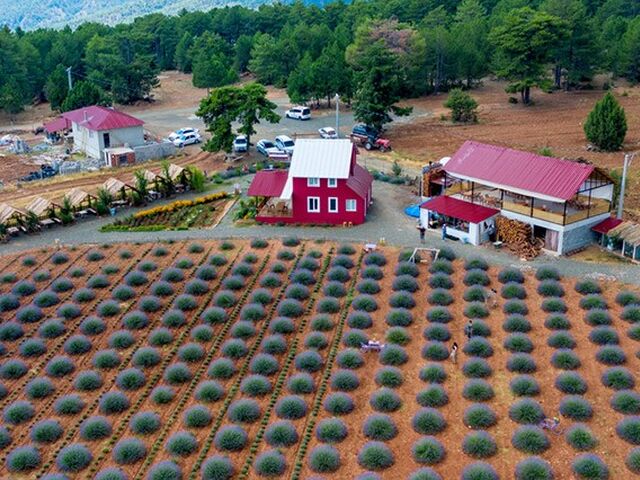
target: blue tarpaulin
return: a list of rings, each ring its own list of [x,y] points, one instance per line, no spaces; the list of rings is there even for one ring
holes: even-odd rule
[[[418,204],[414,204],[416,205],[411,205],[405,208],[405,212],[408,216],[416,218],[420,218],[420,205]]]

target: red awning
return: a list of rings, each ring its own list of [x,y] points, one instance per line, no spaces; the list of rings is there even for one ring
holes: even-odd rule
[[[421,208],[433,211],[439,214],[451,217],[472,223],[479,223],[486,219],[498,214],[499,210],[468,202],[449,196],[441,195],[421,204]]]
[[[606,235],[611,230],[621,224],[623,221],[614,217],[609,217],[600,223],[592,227],[592,231]]]
[[[470,141],[466,141],[462,146],[446,164],[444,169],[448,174],[524,194],[531,193],[545,196],[562,201],[572,198],[594,170],[593,165],[539,155],[507,148]]]
[[[44,125],[44,129],[49,133],[53,133],[72,128],[71,127],[71,122],[67,119],[63,117],[58,118],[45,124]]]
[[[288,172],[283,170],[262,170],[257,172],[248,190],[247,194],[250,196],[279,197],[283,190],[288,176]]]

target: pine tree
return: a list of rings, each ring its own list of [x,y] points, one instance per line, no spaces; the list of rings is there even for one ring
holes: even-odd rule
[[[595,145],[602,150],[607,151],[613,151],[618,150],[622,147],[627,130],[627,124],[625,112],[611,92],[608,92],[601,100],[597,102],[592,111],[590,112],[584,125],[584,130],[587,140]]]
[[[477,111],[478,103],[473,97],[460,89],[454,89],[449,92],[448,98],[444,105],[446,107],[451,109],[451,117],[454,122],[472,123],[477,121]]]

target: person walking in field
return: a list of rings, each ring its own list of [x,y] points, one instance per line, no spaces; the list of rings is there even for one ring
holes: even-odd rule
[[[455,341],[452,346],[451,351],[449,357],[453,364],[457,364],[457,357],[458,349],[458,345]]]
[[[473,321],[471,318],[468,323],[465,325],[464,329],[464,333],[468,340],[470,340],[473,335]]]

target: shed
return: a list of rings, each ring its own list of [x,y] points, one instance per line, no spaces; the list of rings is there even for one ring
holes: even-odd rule
[[[25,210],[33,213],[40,218],[47,217],[47,218],[51,217],[55,210],[59,206],[44,197],[38,196],[31,201],[26,207]]]
[[[23,211],[5,203],[1,203],[0,206],[0,223],[5,225],[16,224],[20,224],[26,215],[26,212]]]
[[[168,170],[168,174],[170,179],[174,181],[179,180],[182,175],[184,175],[186,170],[182,167],[178,165],[174,164],[170,164]]]
[[[420,223],[426,228],[436,228],[446,226],[446,234],[477,246],[488,240],[495,230],[495,218],[500,212],[496,209],[458,199],[450,196],[441,195],[421,204]]]
[[[91,203],[96,197],[81,189],[76,187],[66,193],[64,197],[69,201],[73,209],[81,208],[86,202],[86,206],[91,207]]]
[[[132,148],[128,147],[116,147],[112,148],[105,148],[103,151],[106,167],[114,167],[125,166],[135,164],[136,158],[135,152]]]

